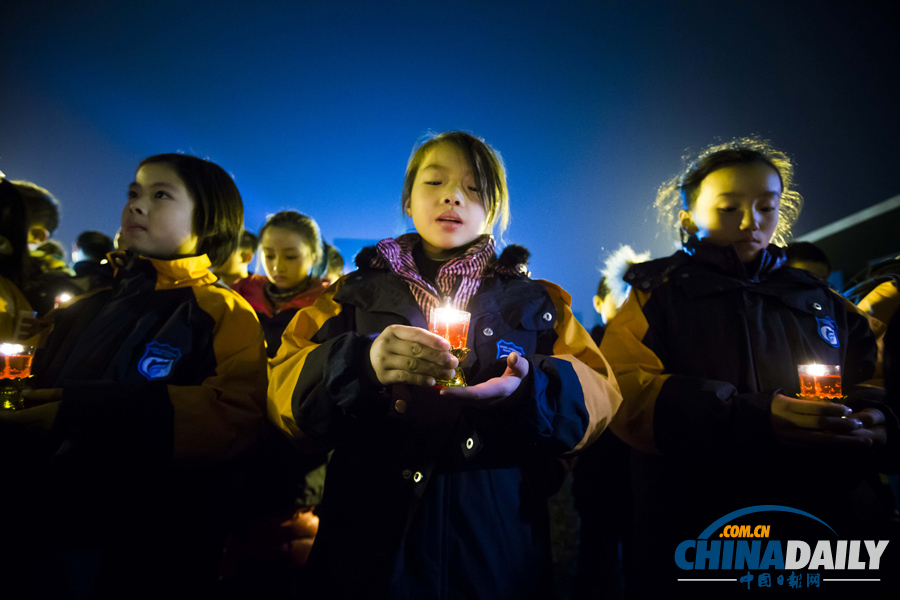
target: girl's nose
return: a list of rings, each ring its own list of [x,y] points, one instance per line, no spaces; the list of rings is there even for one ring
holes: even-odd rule
[[[445,198],[443,202],[448,205],[461,206],[462,204],[463,195],[459,189],[455,189]]]
[[[129,201],[128,206],[129,211],[136,214],[147,215],[147,208],[145,202],[140,198],[136,198]]]
[[[742,223],[742,229],[746,230],[755,231],[759,229],[759,220],[756,215],[754,211],[749,211],[745,213]]]

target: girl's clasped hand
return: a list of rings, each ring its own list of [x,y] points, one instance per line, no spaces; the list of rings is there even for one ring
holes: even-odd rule
[[[886,441],[885,416],[879,409],[868,408],[856,413],[844,405],[788,397],[777,393],[772,400],[772,423],[775,434],[783,444],[791,446],[822,446],[867,447],[883,445]]]
[[[451,379],[460,361],[450,353],[450,344],[443,338],[423,329],[404,325],[390,325],[373,341],[369,354],[372,370],[369,377],[384,385],[399,383],[427,386],[435,385],[436,379]],[[480,406],[489,407],[509,397],[516,391],[529,370],[528,361],[515,352],[507,356],[507,366],[503,375],[473,386],[441,389],[441,395],[477,402]]]

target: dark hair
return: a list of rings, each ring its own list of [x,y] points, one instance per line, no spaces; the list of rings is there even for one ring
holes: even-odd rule
[[[337,270],[343,270],[344,264],[344,259],[335,247],[326,243],[325,246],[325,261],[327,265],[326,272]]]
[[[471,166],[473,174],[486,215],[486,226],[490,230],[499,222],[501,233],[506,230],[509,218],[509,201],[505,167],[499,153],[481,139],[465,132],[451,131],[431,136],[414,150],[409,160],[401,194],[401,209],[405,212],[409,202],[416,175],[427,152],[441,143],[450,143],[461,151]]]
[[[37,225],[43,225],[51,234],[59,227],[59,202],[48,190],[28,181],[10,181],[17,189],[25,204],[27,215],[27,228]]]
[[[140,162],[139,168],[149,164],[167,164],[174,170],[185,185],[194,201],[193,222],[193,233],[199,238],[197,251],[198,255],[206,254],[214,267],[222,265],[231,255],[238,246],[243,224],[243,203],[238,189],[230,175],[218,165],[208,160],[185,154],[170,153],[151,156]]]
[[[0,275],[12,281],[15,285],[20,286],[24,283],[24,263],[27,250],[27,214],[25,205],[18,188],[9,181],[0,177],[0,250]]]
[[[786,248],[786,259],[788,263],[796,261],[821,263],[826,266],[827,270],[831,273],[831,264],[829,258],[821,248],[809,242],[795,242],[790,244]]]
[[[248,250],[255,253],[259,245],[259,238],[251,232],[244,230],[241,235],[239,245],[240,250]]]
[[[802,196],[792,189],[793,179],[793,166],[786,154],[772,147],[768,141],[752,136],[735,139],[729,142],[709,146],[693,159],[685,157],[687,165],[683,172],[660,185],[654,205],[659,212],[659,220],[667,229],[681,231],[678,216],[679,209],[689,211],[695,206],[701,183],[712,172],[725,167],[746,164],[764,164],[772,168],[780,177],[782,188],[779,206],[779,221],[771,242],[781,246],[785,245],[790,237],[791,229],[799,216],[802,205]],[[682,232],[682,243],[687,240]]]
[[[305,242],[309,248],[312,261],[312,268],[314,272],[321,271],[321,267],[324,251],[321,233],[318,225],[315,220],[308,216],[292,210],[279,212],[269,217],[259,233],[260,241],[269,227],[278,227],[298,234]]]
[[[598,283],[597,290],[596,294],[601,300],[606,298],[606,297],[611,291],[605,276],[601,277]]]
[[[88,259],[95,261],[101,261],[108,253],[113,251],[114,248],[112,239],[108,236],[100,232],[94,231],[84,231],[78,237],[76,241],[77,245]]]

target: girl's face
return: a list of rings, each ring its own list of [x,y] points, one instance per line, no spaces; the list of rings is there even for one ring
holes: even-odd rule
[[[751,262],[768,246],[778,224],[780,199],[782,188],[778,173],[767,164],[751,163],[724,167],[712,172],[702,180],[695,205],[691,211],[680,211],[679,216],[683,228],[689,233],[696,233],[698,237],[720,246],[733,246],[742,262]]]
[[[425,155],[417,172],[406,209],[422,239],[426,256],[433,259],[447,259],[459,254],[485,231],[486,215],[471,168],[463,152],[453,144],[441,143],[430,149]]]
[[[304,237],[297,233],[280,227],[271,226],[265,229],[261,239],[261,246],[264,258],[264,265],[267,276],[270,282],[280,289],[289,289],[297,286],[306,279],[312,266],[312,253]]]
[[[129,185],[128,200],[121,215],[121,233],[119,239],[119,248],[154,258],[167,259],[196,254],[199,241],[193,230],[194,201],[183,182],[172,167],[163,163],[150,163],[139,168],[134,182]]]

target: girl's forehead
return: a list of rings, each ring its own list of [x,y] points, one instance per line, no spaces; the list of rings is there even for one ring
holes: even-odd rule
[[[717,193],[732,191],[749,191],[754,190],[772,192],[780,194],[782,190],[781,178],[777,171],[767,164],[761,163],[747,163],[724,166],[708,174],[702,181],[700,187],[701,194],[705,192]]]
[[[166,163],[148,163],[140,167],[137,171],[135,179],[137,183],[144,184],[162,183],[175,184],[184,186],[184,183],[174,168],[170,165]]]
[[[472,168],[468,158],[462,149],[451,143],[445,142],[441,142],[426,151],[422,161],[421,170],[432,168],[451,169],[458,169],[470,173]]]
[[[262,241],[263,245],[278,246],[304,247],[309,245],[305,237],[299,233],[279,226],[268,226],[265,230],[262,236]]]

